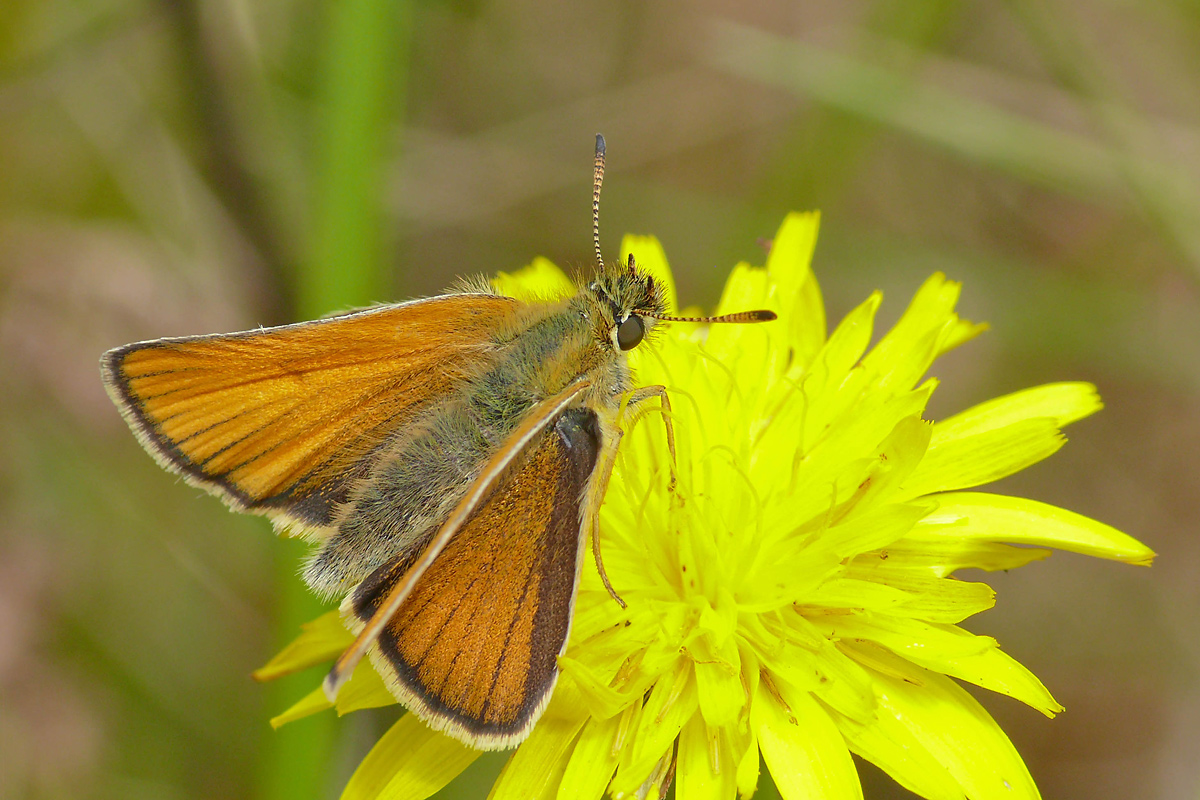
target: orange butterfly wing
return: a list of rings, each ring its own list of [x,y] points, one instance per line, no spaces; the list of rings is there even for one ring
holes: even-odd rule
[[[371,655],[395,695],[427,722],[474,746],[489,749],[508,747],[524,738],[545,707],[557,678],[557,657],[566,648],[584,535],[579,512],[601,448],[601,434],[595,413],[586,409],[569,409],[531,445],[520,467],[477,509],[420,578],[413,591],[384,628]],[[349,616],[364,624],[421,553],[419,547],[378,569],[355,589],[344,606]]]
[[[164,466],[224,498],[231,506],[310,526],[331,525],[336,504],[346,500],[352,483],[369,469],[370,455],[396,431],[451,389],[461,376],[490,359],[492,336],[519,305],[511,298],[482,294],[453,294],[314,321],[241,333],[158,340],[132,344],[107,352],[101,360],[106,386],[140,441]]]

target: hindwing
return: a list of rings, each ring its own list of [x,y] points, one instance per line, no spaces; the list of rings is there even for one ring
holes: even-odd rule
[[[557,659],[567,642],[585,532],[581,523],[581,507],[601,449],[601,432],[595,413],[585,409],[568,409],[531,444],[519,466],[475,510],[417,582],[412,592],[383,628],[370,655],[395,695],[426,721],[481,749],[503,748],[523,739],[545,707],[558,675]],[[342,609],[361,629],[421,554],[409,551],[378,569],[355,589]]]

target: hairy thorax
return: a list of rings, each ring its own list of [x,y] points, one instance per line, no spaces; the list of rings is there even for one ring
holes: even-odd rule
[[[624,358],[611,348],[604,325],[609,324],[581,296],[568,301],[527,306],[494,336],[494,357],[462,380],[446,400],[431,409],[380,452],[368,475],[361,480],[337,515],[336,531],[316,552],[305,570],[305,581],[317,592],[328,597],[343,595],[390,557],[424,546],[493,453],[535,404],[586,377],[592,387],[581,396],[580,405],[607,408],[615,397],[629,388],[630,378]]]

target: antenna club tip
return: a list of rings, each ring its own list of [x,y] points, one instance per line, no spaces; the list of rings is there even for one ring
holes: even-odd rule
[[[603,156],[605,153],[605,140],[602,134],[598,133],[597,132],[596,137],[595,151],[597,156]]]
[[[753,321],[758,322],[763,322],[776,320],[778,316],[774,311],[766,310],[759,310],[757,311],[747,312]]]

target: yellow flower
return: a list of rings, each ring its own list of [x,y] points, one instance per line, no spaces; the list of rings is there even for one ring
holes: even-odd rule
[[[926,798],[1037,798],[1033,780],[1006,735],[954,678],[1014,697],[1051,717],[1061,708],[1039,681],[988,637],[972,635],[957,624],[994,603],[989,586],[952,577],[959,568],[1010,569],[1048,556],[1050,547],[1146,565],[1154,554],[1127,535],[1075,513],[1027,500],[965,490],[1011,474],[1052,454],[1064,443],[1060,428],[1101,408],[1088,383],[1051,384],[998,398],[936,423],[922,419],[936,380],[922,380],[935,358],[983,330],[954,314],[959,286],[936,274],[925,282],[897,325],[866,353],[880,294],[871,295],[827,336],[821,294],[808,267],[817,231],[817,215],[795,215],[783,222],[764,269],[739,264],[729,278],[717,314],[766,306],[780,313],[778,323],[751,326],[671,324],[654,344],[631,353],[639,385],[663,383],[671,394],[678,445],[678,489],[668,492],[664,430],[653,412],[639,417],[623,444],[600,521],[605,568],[629,608],[623,610],[608,596],[595,569],[585,567],[560,682],[546,714],[506,764],[492,798],[654,797],[674,778],[679,798],[748,798],[756,788],[761,755],[784,798],[861,798],[852,752],[874,763],[908,789]],[[344,798],[425,798],[444,786],[474,759],[476,752],[425,727],[412,714],[402,717],[364,760],[345,791]],[[259,675],[267,677],[334,657],[351,639],[332,613],[321,618]],[[338,712],[395,702],[365,661],[338,699]],[[544,295],[568,288],[558,269],[543,260],[519,274],[496,279],[508,293]],[[672,287],[666,261],[656,240],[629,237],[622,248]],[[329,706],[318,690],[280,717],[277,724]]]

